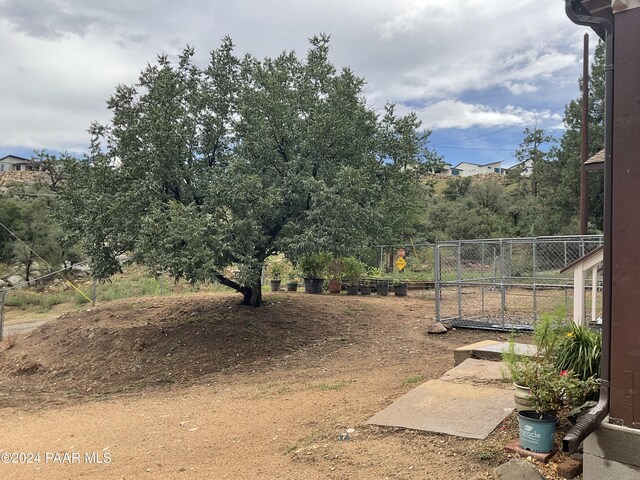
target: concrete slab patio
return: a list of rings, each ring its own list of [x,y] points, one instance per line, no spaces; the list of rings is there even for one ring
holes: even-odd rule
[[[473,359],[467,359],[460,365],[449,371],[440,380],[431,380],[409,392],[370,419],[367,423],[376,425],[400,427],[424,431],[443,433],[468,438],[485,439],[514,408],[513,390],[510,384],[502,382],[502,363]]]

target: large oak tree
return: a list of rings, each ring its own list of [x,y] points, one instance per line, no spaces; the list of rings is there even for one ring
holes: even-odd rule
[[[381,242],[401,235],[408,222],[404,214],[418,192],[421,166],[434,158],[426,146],[428,136],[413,113],[400,117],[390,104],[379,114],[367,104],[363,92],[365,82],[346,67],[338,72],[328,59],[328,37],[323,35],[310,39],[311,45],[305,60],[286,52],[275,58],[260,60],[248,55],[241,59],[234,55],[232,40],[225,38],[204,69],[195,64],[193,48],[186,48],[174,66],[165,55],[143,70],[136,85],[120,85],[108,102],[113,117],[108,125],[91,125],[91,149],[82,161],[69,161],[66,167],[67,177],[61,197],[61,217],[66,228],[80,241],[89,256],[96,276],[104,279],[120,269],[116,257],[123,252],[133,252],[139,261],[193,282],[216,280],[243,293],[245,304],[257,306],[261,303],[260,273],[266,257],[280,251],[294,259],[306,253],[323,250],[345,253],[372,242]],[[224,273],[229,265],[236,265],[240,273],[232,278]]]

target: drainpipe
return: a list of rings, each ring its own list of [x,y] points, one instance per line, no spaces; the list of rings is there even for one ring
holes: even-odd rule
[[[590,16],[579,0],[565,0],[565,10],[569,19],[574,23],[591,27],[605,42],[605,172],[604,186],[605,194],[604,219],[604,250],[603,273],[603,316],[602,339],[601,384],[598,404],[587,413],[580,417],[576,424],[566,435],[563,439],[563,451],[571,453],[575,452],[586,438],[600,425],[609,412],[610,359],[611,355],[611,304],[612,256],[611,228],[612,216],[612,167],[613,107],[613,34],[614,28],[612,22],[604,18]]]

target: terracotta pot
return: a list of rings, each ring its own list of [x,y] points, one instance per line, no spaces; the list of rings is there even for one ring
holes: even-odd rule
[[[339,294],[341,291],[342,286],[342,282],[341,279],[330,279],[328,284],[329,292],[335,294]]]

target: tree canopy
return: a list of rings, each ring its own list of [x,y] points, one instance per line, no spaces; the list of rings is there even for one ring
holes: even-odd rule
[[[413,218],[422,169],[442,161],[427,148],[428,136],[413,113],[401,116],[388,104],[380,115],[368,105],[362,91],[366,83],[347,67],[339,71],[329,62],[329,37],[322,35],[310,39],[311,46],[304,60],[291,51],[261,61],[250,55],[236,57],[231,39],[226,37],[203,69],[194,62],[194,48],[186,47],[175,65],[164,55],[143,69],[136,85],[119,85],[107,104],[113,115],[108,125],[91,125],[91,149],[81,161],[67,159],[60,201],[60,220],[85,249],[97,278],[106,278],[120,269],[116,257],[126,251],[154,269],[170,271],[175,277],[195,281],[216,280],[241,292],[247,305],[261,304],[260,273],[266,257],[280,251],[294,260],[304,254],[322,250],[345,254],[365,244],[398,238],[415,223]],[[224,271],[233,264],[241,272],[233,278]]]

